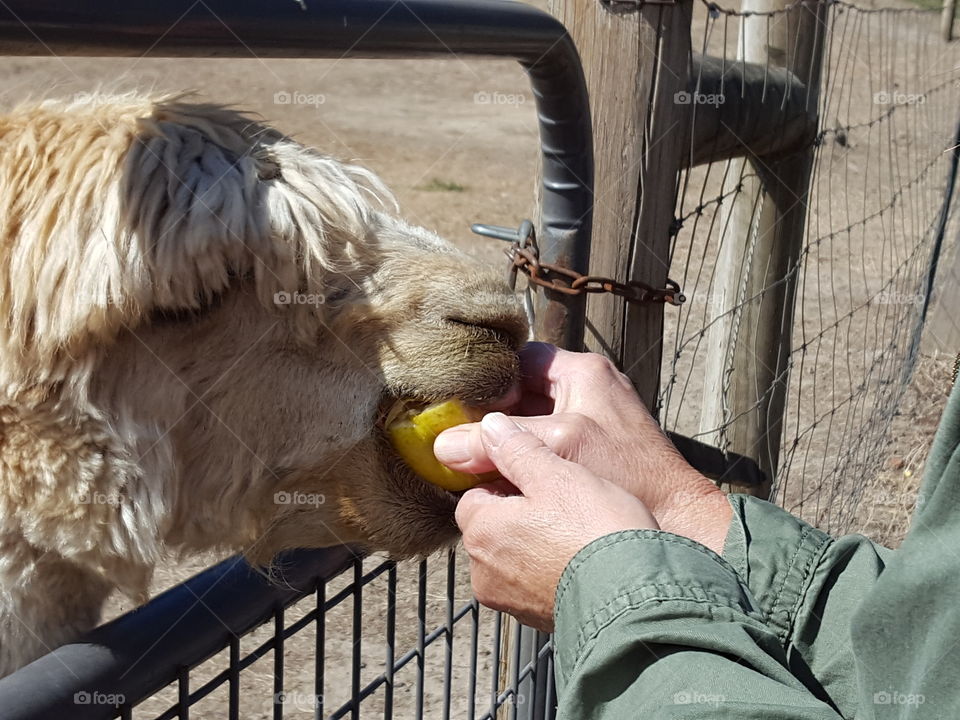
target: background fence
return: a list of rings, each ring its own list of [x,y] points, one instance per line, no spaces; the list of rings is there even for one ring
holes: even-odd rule
[[[783,274],[749,284],[771,260],[761,252],[763,201],[755,178],[776,169],[777,157],[754,155],[698,166],[682,174],[671,251],[671,275],[680,282],[689,301],[677,314],[668,313],[659,403],[666,427],[727,449],[734,445],[736,429],[773,402],[771,387],[758,387],[746,403],[734,383],[739,375],[755,376],[744,364],[774,364],[786,390],[782,425],[771,427],[781,444],[772,495],[778,503],[825,529],[840,533],[852,524],[865,486],[884,463],[887,432],[915,364],[941,242],[955,242],[956,227],[946,225],[953,180],[960,101],[957,46],[939,41],[937,12],[911,8],[866,8],[834,1],[825,20],[822,84],[814,98],[820,121],[813,139],[813,173],[808,196],[798,193],[789,200],[802,208],[806,219],[795,257]],[[697,45],[732,69],[741,63],[745,22],[761,23],[763,35],[784,23],[789,53],[798,51],[796,5],[757,17],[701,2],[693,24]],[[770,361],[752,307],[776,302],[776,292],[789,284],[796,289],[796,307],[792,314],[792,343]],[[788,103],[770,81],[766,95],[747,99],[774,116]],[[703,102],[739,103],[740,86],[728,86]],[[756,447],[735,449],[756,458],[767,448],[761,441]],[[734,257],[718,268],[726,248],[740,240]],[[788,329],[791,310],[782,309]],[[811,90],[803,87],[801,98],[811,97]],[[773,75],[774,62],[763,69]],[[697,123],[697,105],[690,123]]]

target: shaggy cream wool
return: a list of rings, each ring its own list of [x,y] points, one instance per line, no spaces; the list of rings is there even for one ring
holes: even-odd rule
[[[377,423],[383,406],[398,396],[427,401],[457,396],[479,404],[504,394],[517,380],[516,350],[528,332],[518,305],[500,277],[433,234],[393,216],[391,195],[371,172],[317,152],[230,108],[173,97],[130,97],[78,104],[51,102],[17,108],[0,119],[0,583],[0,673],[6,673],[95,625],[105,597],[116,588],[142,601],[153,568],[164,554],[216,548],[244,552],[255,562],[266,563],[281,549],[358,542],[399,556],[426,553],[455,538],[454,497],[418,479],[394,457]]]

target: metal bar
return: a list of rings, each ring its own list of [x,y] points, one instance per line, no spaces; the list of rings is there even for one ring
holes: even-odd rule
[[[240,682],[239,657],[240,653],[240,638],[236,635],[231,635],[229,639],[229,666],[228,678],[229,682],[228,697],[228,714],[229,720],[239,720],[239,704]]]
[[[131,706],[177,679],[181,667],[194,667],[228,645],[230,635],[241,635],[269,619],[277,606],[287,607],[311,591],[319,579],[334,576],[348,566],[355,554],[347,547],[317,551],[300,551],[281,556],[276,563],[284,572],[283,585],[272,582],[261,572],[251,568],[240,558],[230,558],[162,594],[144,606],[94,630],[78,642],[65,645],[0,681],[0,702],[5,720],[23,720],[47,717],[68,717],[72,720],[113,717],[116,710],[102,705],[74,705],[73,694],[95,688],[104,693],[122,694]],[[74,673],[64,673],[64,667],[70,667]]]
[[[556,697],[555,693],[556,689],[554,679],[554,667],[553,654],[549,653],[546,657],[546,665],[548,681],[546,685],[546,695],[544,704],[545,714],[542,716],[544,720],[551,720],[555,717],[556,711]]]
[[[470,673],[467,716],[467,720],[475,720],[476,712],[477,690],[478,653],[479,647],[479,602],[474,598],[470,605],[470,609],[471,625],[470,630],[471,634],[470,641]]]
[[[351,720],[359,720],[360,714],[359,699],[361,675],[362,645],[362,621],[363,599],[363,587],[362,580],[363,574],[362,559],[357,559],[354,564],[354,583],[352,625],[352,646],[351,692],[353,700],[351,711]]]
[[[178,679],[178,696],[177,709],[179,720],[189,720],[189,710],[190,706],[189,697],[189,668],[183,667],[180,671]]]
[[[416,651],[417,655],[416,705],[415,718],[423,718],[424,687],[425,675],[425,651],[426,647],[425,636],[427,580],[427,560],[425,559],[419,563],[418,574],[417,616],[418,620],[417,643]]]
[[[278,608],[274,614],[274,637],[273,649],[274,669],[273,688],[274,692],[273,713],[274,720],[283,720],[284,711],[284,661],[283,608]]]
[[[445,644],[444,670],[443,681],[444,695],[442,713],[443,720],[449,720],[451,707],[453,651],[454,629],[454,595],[456,580],[455,550],[451,549],[447,554],[446,601]]]
[[[501,670],[501,664],[500,659],[502,626],[503,616],[501,612],[495,613],[493,647],[493,653],[491,662],[492,672],[491,692],[489,713],[490,717],[496,717],[498,706],[499,683]]]
[[[528,630],[532,634],[537,633],[529,628],[523,628],[518,622],[515,627],[513,639],[513,667],[514,677],[510,679],[509,687],[513,695],[510,710],[510,716],[511,720],[517,720],[518,716],[518,706],[524,700],[519,691],[520,683],[520,658],[522,645],[521,638],[521,629]]]
[[[386,684],[384,694],[384,720],[393,720],[394,669],[396,636],[397,568],[392,563],[388,575],[387,606],[386,633],[387,649],[385,663],[385,678]]]
[[[363,0],[311,0],[304,2],[265,0],[102,0],[86,3],[69,3],[64,0],[10,0],[0,5],[0,54],[41,56],[234,57],[284,58],[421,57],[460,55],[514,57],[528,70],[538,110],[543,164],[539,238],[544,262],[562,264],[584,274],[588,269],[592,215],[593,164],[590,113],[585,83],[576,47],[561,23],[545,12],[513,0]],[[538,337],[576,349],[583,345],[584,299],[548,292],[538,301]]]
[[[325,691],[325,647],[326,617],[325,613],[326,601],[326,582],[321,582],[318,586],[316,592],[316,609],[317,613],[316,624],[315,673],[314,687],[315,699],[315,720],[320,720],[324,717]]]

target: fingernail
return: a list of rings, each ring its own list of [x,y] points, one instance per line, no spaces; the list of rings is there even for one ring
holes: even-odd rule
[[[481,421],[481,425],[482,431],[488,442],[495,447],[499,446],[511,436],[523,431],[523,429],[505,414],[498,412],[486,414]]]
[[[443,432],[435,439],[433,449],[434,454],[439,461],[446,463],[455,463],[464,462],[472,458],[469,441],[470,434],[468,428],[454,427]]]

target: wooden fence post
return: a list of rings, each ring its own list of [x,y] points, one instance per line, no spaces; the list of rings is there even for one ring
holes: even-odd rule
[[[721,238],[708,317],[707,358],[700,432],[709,434],[705,440],[725,450],[756,458],[768,481],[751,492],[768,497],[778,465],[791,342],[799,258],[802,249],[813,149],[808,149],[775,161],[753,155],[733,161],[723,193],[732,192],[743,176],[742,189],[726,207],[721,220]],[[742,11],[754,13],[743,18],[737,59],[787,68],[807,87],[807,111],[815,115],[819,96],[819,82],[825,34],[826,3],[816,0],[793,4],[793,0],[743,0]]]
[[[945,42],[951,42],[953,39],[953,29],[956,12],[956,0],[944,0],[941,18],[941,36]]]
[[[687,90],[690,58],[691,0],[667,4],[601,0],[550,0],[548,9],[566,25],[580,53],[590,95],[594,137],[595,189],[590,273],[621,279],[639,280],[660,288],[667,278],[671,223],[676,195],[675,177],[681,165],[686,106],[674,103],[676,93]],[[628,374],[647,405],[653,408],[659,388],[663,315],[663,305],[625,305],[621,299],[605,294],[588,297],[586,347],[609,356]]]

